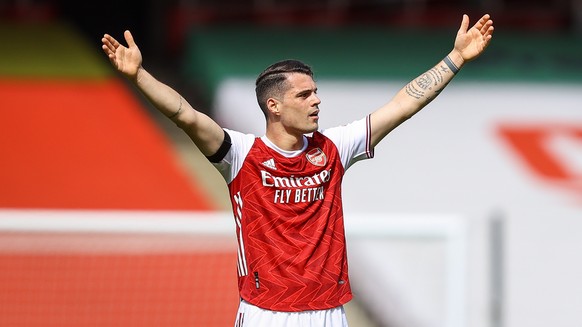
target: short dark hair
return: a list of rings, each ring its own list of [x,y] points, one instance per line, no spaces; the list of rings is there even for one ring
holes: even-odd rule
[[[301,73],[313,77],[313,72],[310,66],[300,61],[287,59],[277,62],[266,68],[257,78],[255,83],[256,87],[255,90],[258,103],[265,116],[267,113],[266,102],[268,98],[282,96],[288,86],[287,85],[287,74],[292,73]]]

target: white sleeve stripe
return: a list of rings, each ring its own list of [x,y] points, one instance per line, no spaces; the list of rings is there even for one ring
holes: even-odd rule
[[[234,215],[236,226],[238,231],[237,240],[238,245],[237,250],[237,262],[238,274],[240,277],[248,275],[248,270],[245,251],[244,241],[242,227],[242,213],[241,209],[243,205],[243,202],[239,191],[234,197],[237,206],[236,210],[236,214]]]

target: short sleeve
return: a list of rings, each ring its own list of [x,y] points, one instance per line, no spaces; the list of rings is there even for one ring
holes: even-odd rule
[[[353,164],[358,161],[373,158],[374,154],[370,139],[371,135],[370,124],[370,115],[349,124],[323,130],[322,133],[334,143],[339,151],[342,163],[345,169],[349,168]]]
[[[227,183],[230,183],[238,173],[242,166],[246,157],[255,141],[256,136],[252,134],[245,134],[240,132],[227,129],[224,129],[226,133],[230,136],[231,144],[229,151],[226,154],[221,160],[213,164],[223,177]]]

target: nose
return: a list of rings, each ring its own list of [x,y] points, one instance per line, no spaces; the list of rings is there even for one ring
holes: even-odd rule
[[[315,94],[313,95],[314,99],[314,106],[319,106],[317,105],[321,104],[321,101],[319,97]]]

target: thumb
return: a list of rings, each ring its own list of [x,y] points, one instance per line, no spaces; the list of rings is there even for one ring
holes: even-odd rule
[[[464,14],[463,15],[462,21],[458,32],[458,34],[464,34],[468,31],[469,25],[469,19],[468,15]]]
[[[136,45],[136,44],[132,35],[130,31],[128,30],[127,29],[124,33],[124,36],[127,43],[129,47],[135,47]]]

